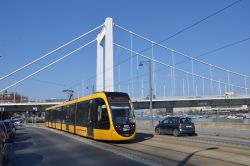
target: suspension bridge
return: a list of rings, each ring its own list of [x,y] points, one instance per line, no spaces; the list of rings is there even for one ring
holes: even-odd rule
[[[82,81],[76,86],[71,88],[78,92],[78,96],[86,95],[83,90],[83,84],[91,80],[93,84],[93,91],[97,92],[102,91],[118,91],[127,92],[133,100],[136,109],[153,108],[193,107],[200,106],[227,106],[250,105],[249,86],[250,76],[224,67],[215,65],[199,59],[194,56],[183,53],[153,40],[114,22],[112,18],[106,18],[104,23],[79,36],[32,61],[1,77],[0,82],[4,81],[8,78],[29,67],[40,61],[45,61],[47,57],[51,56],[60,50],[69,46],[73,43],[85,39],[91,39],[79,47],[39,69],[5,87],[1,87],[0,93],[4,93],[5,91],[14,87],[35,75],[37,75],[44,70],[49,70],[50,67],[68,58],[75,53],[92,45],[96,44],[96,50],[92,52],[96,57],[96,70],[91,73],[94,76],[90,78],[81,78]],[[29,103],[1,102],[0,108],[7,110],[23,110],[37,106],[47,106],[57,104],[43,101],[42,105],[40,102],[28,104]]]

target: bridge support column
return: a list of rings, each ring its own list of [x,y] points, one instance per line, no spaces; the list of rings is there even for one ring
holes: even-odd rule
[[[99,92],[97,91],[102,91],[104,90],[104,86],[103,81],[104,83],[103,77],[104,73],[103,72],[103,50],[102,39],[100,34],[98,34],[97,39],[97,66],[96,81],[96,91]]]
[[[97,37],[97,67],[96,86],[96,91],[106,91],[113,92],[114,90],[114,80],[113,61],[113,23],[112,18],[106,18],[104,25],[104,27]],[[105,39],[105,55],[103,56],[104,51],[103,50],[103,43]],[[103,57],[105,61],[105,66],[103,66]],[[104,67],[106,69],[103,71]]]

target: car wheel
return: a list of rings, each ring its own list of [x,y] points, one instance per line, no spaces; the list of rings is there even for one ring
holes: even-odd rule
[[[176,129],[173,130],[173,135],[177,137],[178,135],[179,137],[180,132]]]
[[[156,128],[155,131],[156,134],[159,135],[161,134],[160,128]]]
[[[199,134],[195,133],[192,133],[187,135],[191,136],[197,136]]]

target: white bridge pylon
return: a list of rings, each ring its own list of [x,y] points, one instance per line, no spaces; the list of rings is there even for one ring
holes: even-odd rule
[[[114,90],[114,80],[113,61],[113,22],[112,18],[106,18],[103,29],[102,30],[97,36],[97,65],[96,84],[96,90],[97,92],[102,91],[106,91],[113,92]],[[104,52],[104,48],[105,50],[105,55]],[[105,59],[105,64],[104,62]]]

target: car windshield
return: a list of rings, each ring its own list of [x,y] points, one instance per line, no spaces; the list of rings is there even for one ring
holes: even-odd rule
[[[135,121],[134,113],[133,112],[129,103],[110,103],[111,113],[112,111],[112,117],[114,124],[121,124],[134,123]]]
[[[188,124],[192,123],[192,122],[191,118],[181,118],[180,121],[182,123]]]

